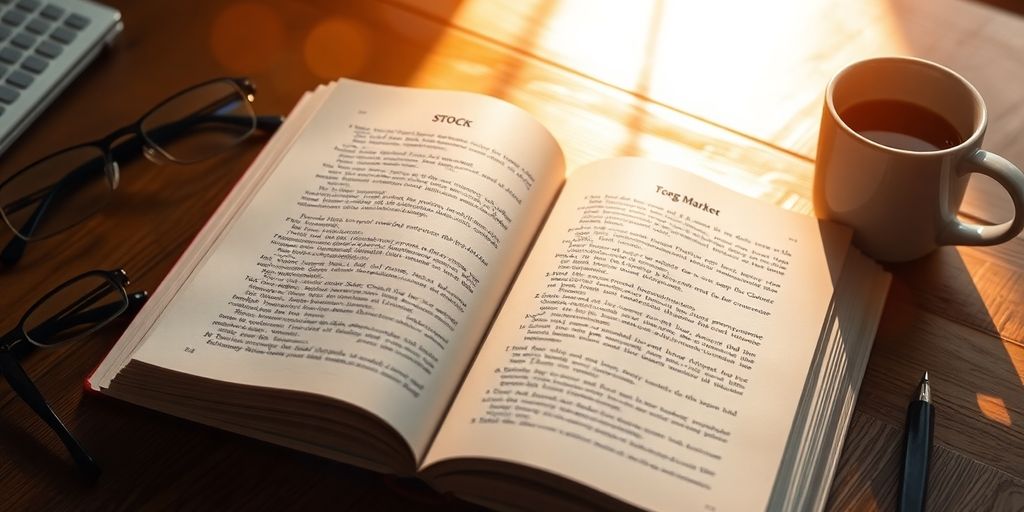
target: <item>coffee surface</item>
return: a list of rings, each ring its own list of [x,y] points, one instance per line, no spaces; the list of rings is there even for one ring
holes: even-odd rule
[[[884,99],[857,103],[840,112],[841,119],[852,129],[862,136],[879,144],[898,149],[921,152],[941,150],[953,147],[964,141],[963,137],[948,120],[931,110],[910,102]]]

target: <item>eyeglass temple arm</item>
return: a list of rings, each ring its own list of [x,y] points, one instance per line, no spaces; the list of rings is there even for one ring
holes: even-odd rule
[[[198,113],[148,130],[147,134],[151,140],[166,140],[175,138],[182,132],[202,123],[218,122],[224,124],[242,127],[253,126],[253,118],[247,116],[225,115],[213,113]],[[261,131],[272,133],[284,122],[284,116],[255,116],[255,128]],[[129,151],[137,151],[140,144],[134,147]]]
[[[141,291],[128,294],[129,300],[129,306],[125,312],[131,314],[137,313],[149,298],[149,292],[144,290]]]
[[[124,303],[118,302],[112,302],[84,311],[78,312],[72,315],[52,318],[44,322],[28,333],[32,339],[41,339],[65,329],[69,329],[78,325],[96,322],[114,315]],[[148,299],[148,292],[140,291],[128,295],[128,305],[125,312],[135,314]]]
[[[66,184],[77,184],[80,178],[87,174],[81,171],[92,170],[87,166],[81,166],[71,172],[56,185],[46,192],[47,196],[27,220],[21,231],[29,233],[33,232],[49,201],[60,186],[70,179]],[[7,266],[12,266],[18,262],[22,256],[27,245],[27,240],[15,235],[0,251],[0,262]],[[125,158],[137,156],[145,142],[138,137],[132,137],[123,141],[111,150],[113,160],[123,162]],[[174,136],[194,124],[200,122],[199,118],[187,118],[184,120],[159,127],[156,136]],[[256,129],[272,133],[284,122],[284,116],[256,116]],[[251,122],[249,117],[235,116],[212,115],[207,117],[219,117],[219,121],[229,124],[247,124]],[[36,193],[16,201],[28,204],[35,201]],[[15,207],[11,210],[16,210],[21,208]]]
[[[265,116],[256,116],[256,128],[262,131],[273,133],[283,124],[285,117],[281,115],[269,115]]]
[[[86,451],[57,416],[36,387],[29,378],[15,358],[9,351],[0,352],[0,371],[14,390],[30,407],[36,414],[42,418],[59,437],[84,475],[91,479],[98,477],[101,471],[97,463]]]

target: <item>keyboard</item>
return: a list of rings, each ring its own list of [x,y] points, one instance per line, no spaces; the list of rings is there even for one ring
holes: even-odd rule
[[[123,28],[120,14],[117,10],[85,0],[0,0],[0,155],[4,152],[14,141],[105,46],[110,44]]]

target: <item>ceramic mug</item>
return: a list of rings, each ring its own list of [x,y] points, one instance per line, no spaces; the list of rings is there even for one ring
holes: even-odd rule
[[[872,258],[883,261],[904,261],[916,259],[943,245],[994,245],[1010,240],[1024,229],[1024,172],[1003,158],[980,149],[987,125],[987,111],[979,92],[965,79],[946,67],[924,60],[905,57],[883,57],[856,62],[841,70],[827,85],[817,151],[814,181],[814,205],[817,216],[834,220],[853,228],[855,245]],[[986,174],[1006,189],[1016,210],[1012,219],[997,225],[964,224],[957,216],[971,173]]]

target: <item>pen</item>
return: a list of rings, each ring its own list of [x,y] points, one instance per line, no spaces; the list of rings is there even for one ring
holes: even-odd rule
[[[914,512],[924,510],[929,462],[932,442],[933,418],[933,407],[931,403],[931,394],[927,370],[921,379],[916,396],[908,406],[906,425],[904,460],[900,481],[899,510],[903,512]]]

